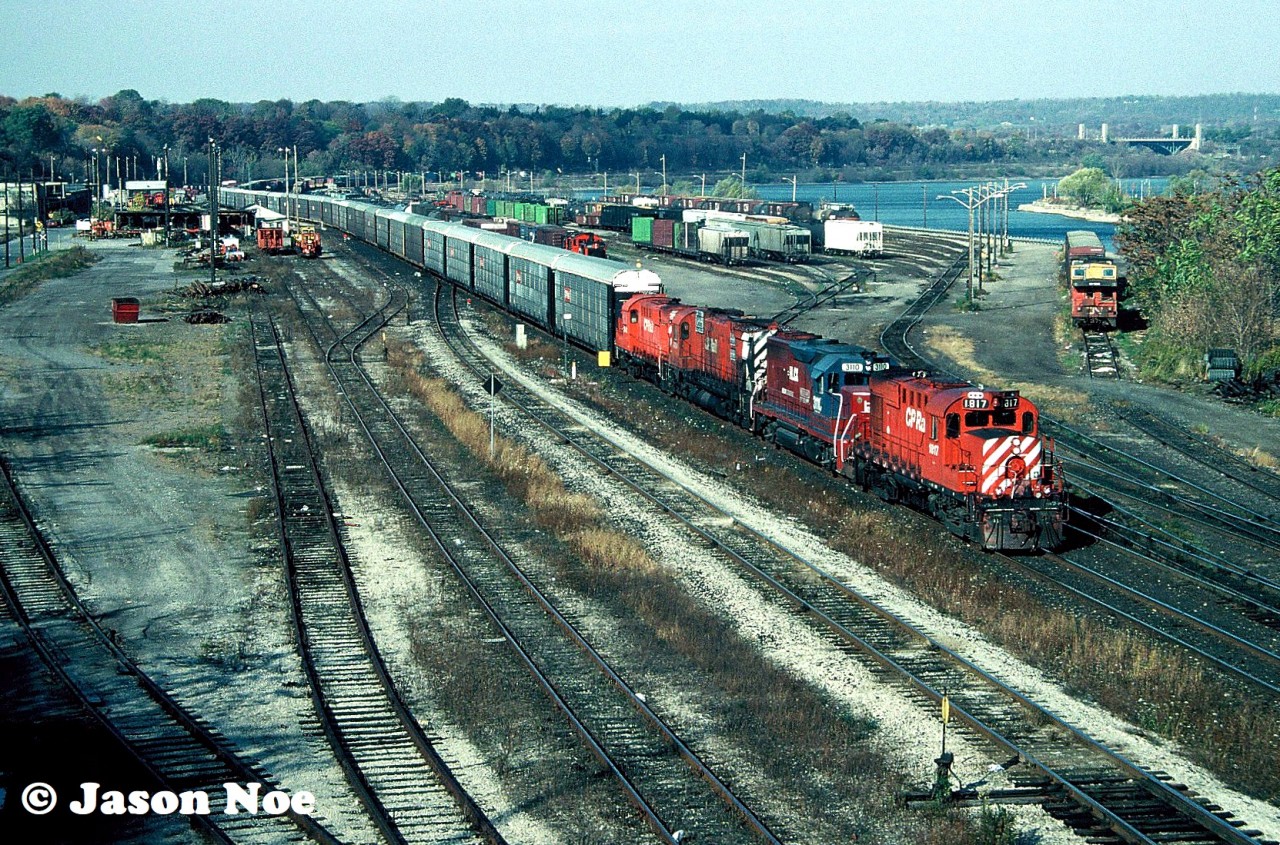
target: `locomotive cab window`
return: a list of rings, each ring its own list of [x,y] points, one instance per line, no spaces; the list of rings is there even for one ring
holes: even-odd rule
[[[930,415],[930,439],[934,441],[938,440],[938,417]]]
[[[1008,409],[1002,409],[993,411],[970,411],[966,413],[964,419],[965,427],[969,429],[991,427],[1014,427],[1017,422],[1016,412]]]
[[[1022,414],[1022,424],[1021,428],[1024,435],[1030,435],[1034,433],[1035,425],[1034,415],[1029,411]]]
[[[688,323],[682,323],[680,329],[680,340],[687,340],[690,336],[690,331]]]
[[[946,438],[951,439],[958,438],[960,433],[960,416],[955,413],[950,413],[946,415],[945,434]]]
[[[638,310],[632,309],[629,313],[629,322],[633,324],[638,323],[639,319]]]

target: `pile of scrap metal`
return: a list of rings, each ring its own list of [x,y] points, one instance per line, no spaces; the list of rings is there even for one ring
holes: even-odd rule
[[[183,317],[184,322],[191,324],[218,324],[230,322],[230,318],[220,312],[210,309],[197,309],[192,311]]]
[[[1214,393],[1229,402],[1244,403],[1280,399],[1280,370],[1272,370],[1258,375],[1247,381],[1234,377],[1215,382],[1212,389]]]
[[[248,275],[228,278],[211,282],[194,281],[182,291],[181,295],[192,298],[204,298],[244,292],[264,292],[257,275]]]

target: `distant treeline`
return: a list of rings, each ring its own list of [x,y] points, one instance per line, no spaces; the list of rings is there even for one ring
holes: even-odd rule
[[[281,149],[297,147],[303,174],[336,173],[349,169],[484,173],[492,179],[507,171],[532,171],[543,177],[608,171],[628,177],[638,171],[647,185],[663,167],[671,175],[740,173],[745,160],[748,181],[761,182],[795,174],[806,180],[909,178],[934,178],[984,172],[983,168],[1025,173],[1068,169],[1089,155],[1102,156],[1112,177],[1181,173],[1206,164],[1196,157],[1162,158],[1148,152],[1076,140],[1074,132],[1032,129],[1023,114],[1032,105],[1046,116],[1043,124],[1098,120],[1066,101],[1034,101],[999,104],[902,104],[900,108],[860,107],[879,118],[854,117],[851,111],[807,112],[802,101],[693,109],[676,106],[605,109],[555,106],[479,106],[455,98],[432,104],[385,100],[369,103],[276,100],[241,105],[207,98],[180,105],[145,99],[135,90],[125,90],[94,103],[53,94],[19,101],[0,96],[0,166],[40,176],[52,169],[61,178],[82,179],[92,150],[104,150],[137,177],[155,176],[157,160],[168,146],[172,173],[184,164],[192,183],[204,178],[209,139],[222,149],[224,178],[244,179],[280,176],[284,168]],[[1268,154],[1277,146],[1276,97],[1229,96],[1208,99],[1231,105],[1230,115],[1244,115],[1258,102],[1265,110],[1269,122],[1232,124],[1229,137],[1234,168],[1246,169],[1249,158]],[[1228,130],[1207,108],[1184,122],[1203,119],[1214,133]],[[1159,98],[1132,98],[1153,115],[1160,113]],[[1100,114],[1109,108],[1104,101],[1084,101]],[[980,111],[993,119],[972,120]],[[1136,105],[1129,114],[1139,123]]]
[[[1081,122],[1095,132],[1103,122],[1124,135],[1153,134],[1161,127],[1176,123],[1188,128],[1202,122],[1210,133],[1226,130],[1228,135],[1237,136],[1242,130],[1273,129],[1280,124],[1280,95],[1236,93],[1192,96],[1141,96],[953,102],[922,101],[841,104],[807,100],[731,101],[682,106],[687,109],[718,111],[788,111],[801,118],[820,118],[844,113],[864,122],[881,120],[912,125],[997,130],[1007,124],[1024,128],[1036,126],[1046,134],[1073,135]],[[668,103],[653,103],[652,108],[665,108]]]

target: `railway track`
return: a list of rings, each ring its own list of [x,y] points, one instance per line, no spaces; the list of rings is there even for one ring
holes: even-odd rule
[[[265,771],[245,759],[212,727],[186,710],[130,660],[79,600],[26,506],[5,461],[0,461],[0,581],[7,609],[51,671],[166,789],[178,794],[189,790],[208,794],[211,814],[191,816],[191,820],[218,842],[248,845],[311,842],[336,845],[341,841],[327,830],[320,819],[290,811],[284,814],[226,814],[215,809],[225,804],[226,784],[262,784],[262,794],[279,788]]]
[[[1255,641],[1255,637],[1228,622],[1210,622],[1190,609],[1181,609],[1074,560],[1059,556],[1056,569],[1017,558],[1008,558],[1009,567],[1053,580],[1059,587],[1201,656],[1221,669],[1271,692],[1279,681],[1274,648]],[[1179,538],[1152,540],[1159,533],[1119,522],[1097,523],[1097,518],[1076,508],[1074,530],[1085,535],[1091,532],[1080,524],[1093,524],[1099,532],[1091,534],[1096,542],[1112,542],[1120,552],[1143,555],[1149,562],[1170,567],[1182,580],[1194,578],[1187,555],[1208,558]],[[1244,619],[1274,625],[1273,596],[1280,596],[1269,581],[1264,583],[1246,569],[1225,561],[1210,569],[1217,577],[1200,582],[1220,595],[1229,590]],[[961,258],[939,276],[931,286],[882,333],[881,344],[897,358],[911,366],[927,367],[932,364],[910,345],[909,332],[966,269]],[[1265,516],[1224,500],[1199,486],[1191,485],[1204,501],[1194,504],[1204,522],[1269,545],[1274,540]],[[1054,420],[1044,420],[1046,431],[1059,432],[1058,443],[1080,459],[1098,460],[1100,454],[1108,455],[1108,466],[1098,472],[1116,475],[1116,458],[1128,457],[1095,439]],[[1168,490],[1146,485],[1141,494],[1150,499],[1173,498]],[[1083,591],[1076,583],[1081,575],[1094,587]],[[1083,468],[1079,462],[1067,463],[1070,470],[1078,475]],[[1114,499],[1118,488],[1109,485],[1105,490]],[[1264,588],[1264,602],[1257,597],[1259,587]],[[1186,602],[1192,608],[1197,603],[1192,595]]]
[[[691,544],[722,557],[793,604],[804,618],[817,621],[841,647],[855,649],[914,697],[935,704],[948,694],[952,708],[972,729],[1025,767],[1015,778],[1019,800],[1040,798],[1048,809],[1097,842],[1219,842],[1247,843],[1256,841],[1225,814],[1208,809],[1161,773],[1149,772],[1109,750],[898,617],[818,565],[751,530],[734,514],[723,511],[692,490],[683,475],[664,471],[639,460],[623,444],[608,439],[586,422],[563,412],[520,383],[519,375],[511,374],[503,398],[543,426],[558,440],[572,446],[686,528]],[[459,338],[453,344],[479,378],[495,366],[457,331],[455,318],[442,327]]]
[[[1116,350],[1108,332],[1082,329],[1084,356],[1087,371],[1090,378],[1102,378],[1119,379],[1120,375]]]
[[[929,367],[930,362],[910,344],[909,333],[931,308],[948,293],[951,287],[968,269],[967,256],[960,256],[944,269],[913,303],[883,329],[880,338],[881,347],[905,367],[922,368]],[[937,372],[945,374],[945,370],[933,368]]]
[[[1174,425],[1143,408],[1131,405],[1113,406],[1114,414],[1129,425],[1142,431],[1157,442],[1180,453],[1215,473],[1252,489],[1276,503],[1276,509],[1271,513],[1258,515],[1267,522],[1280,523],[1280,474],[1252,463],[1206,438],[1195,434],[1182,427]]]
[[[1060,432],[1057,441],[1064,446],[1065,458],[1076,473],[1087,473],[1091,483],[1108,492],[1127,494],[1132,498],[1144,497],[1151,503],[1162,505],[1199,523],[1250,541],[1270,551],[1280,550],[1280,521],[1273,512],[1274,499],[1264,499],[1267,512],[1248,505],[1238,497],[1227,495],[1201,483],[1055,420],[1045,422],[1046,431]]]
[[[828,282],[819,290],[810,294],[808,299],[801,301],[769,318],[768,322],[777,324],[784,327],[802,315],[818,308],[834,300],[842,294],[852,290],[859,290],[864,284],[874,281],[876,275],[874,271],[857,269],[840,279]]]
[[[307,294],[293,291],[314,338],[325,351],[328,369],[343,391],[344,400],[375,449],[379,461],[435,547],[560,712],[662,840],[675,844],[687,830],[705,841],[721,843],[748,842],[781,843],[768,827],[684,741],[677,737],[540,588],[535,575],[505,552],[509,544],[496,527],[486,526],[389,407],[359,363],[359,348],[379,330],[367,322],[345,333],[334,328]]]
[[[398,693],[375,646],[367,624],[289,372],[279,336],[271,319],[258,312],[251,321],[262,412],[266,426],[281,544],[285,557],[295,631],[319,720],[352,787],[385,839],[390,843],[466,842],[505,844],[485,814],[462,789]],[[377,317],[394,312],[389,301]]]

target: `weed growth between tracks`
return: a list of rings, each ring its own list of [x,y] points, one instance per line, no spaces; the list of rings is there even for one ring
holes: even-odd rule
[[[568,490],[543,458],[520,445],[500,438],[490,459],[488,422],[443,381],[424,375],[424,356],[408,345],[393,341],[389,346],[389,365],[410,395],[419,400],[477,460],[500,478],[510,493],[528,507],[535,521],[564,543],[573,556],[556,559],[558,581],[618,609],[624,618],[639,622],[660,645],[708,676],[719,689],[720,723],[746,738],[763,772],[799,790],[794,811],[844,828],[841,835],[882,830],[885,841],[911,841],[928,845],[959,841],[982,842],[981,820],[961,811],[904,816],[894,803],[907,781],[906,775],[885,774],[887,766],[874,749],[875,724],[834,708],[808,685],[770,663],[754,644],[744,640],[730,622],[705,610],[633,538],[609,526],[599,502]],[[832,819],[832,802],[859,808],[854,820],[845,815]],[[648,664],[662,661],[649,645],[642,645]]]
[[[1199,663],[1192,654],[1106,620],[1085,614],[1060,598],[1047,597],[1008,578],[992,561],[955,541],[932,524],[922,530],[923,519],[855,492],[847,485],[752,440],[737,429],[675,403],[648,386],[604,374],[594,385],[578,381],[569,388],[656,444],[734,482],[774,510],[794,516],[840,552],[872,568],[928,604],[972,626],[1009,651],[1062,682],[1069,692],[1100,705],[1159,737],[1179,742],[1191,759],[1218,774],[1227,784],[1267,801],[1280,796],[1280,772],[1274,765],[1274,746],[1280,739],[1280,722],[1276,702]]]

